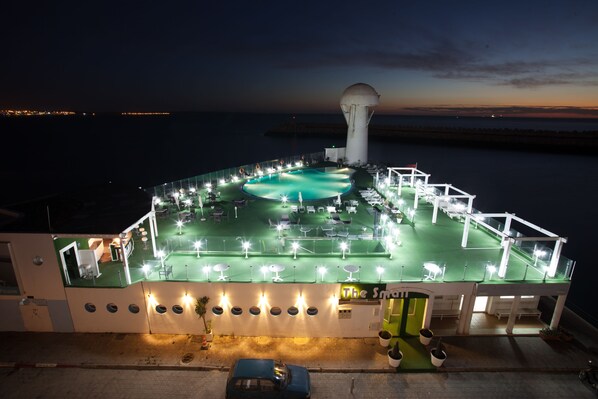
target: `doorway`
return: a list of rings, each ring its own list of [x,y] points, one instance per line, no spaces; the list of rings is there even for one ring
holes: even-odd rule
[[[425,311],[428,299],[427,295],[418,293],[409,293],[403,298],[395,298],[387,299],[385,303],[384,313],[383,328],[391,332],[393,336],[404,337],[418,336],[423,324]]]
[[[76,242],[72,242],[72,243],[66,246],[59,251],[66,283],[67,285],[71,285],[71,279],[76,279],[80,277],[79,268],[79,264],[80,264]]]

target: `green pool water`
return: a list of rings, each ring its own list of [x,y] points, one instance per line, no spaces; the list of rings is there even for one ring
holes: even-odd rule
[[[340,193],[341,195],[349,191],[352,187],[351,176],[354,171],[348,168],[324,168],[322,169],[306,169],[269,175],[265,175],[259,178],[251,179],[244,184],[243,190],[247,193],[257,197],[274,200],[280,200],[282,196],[287,196],[288,201],[298,202],[300,192],[303,201],[317,200],[336,197]]]

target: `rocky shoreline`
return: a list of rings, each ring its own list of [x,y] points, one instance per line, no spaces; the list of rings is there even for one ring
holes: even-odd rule
[[[452,145],[500,148],[519,150],[528,150],[566,152],[598,154],[598,131],[556,131],[534,130],[500,129],[472,129],[432,127],[369,125],[369,136],[370,140],[391,141],[410,143]],[[347,126],[343,124],[327,124],[287,123],[269,130],[264,135],[271,136],[323,137],[341,138],[347,135]]]

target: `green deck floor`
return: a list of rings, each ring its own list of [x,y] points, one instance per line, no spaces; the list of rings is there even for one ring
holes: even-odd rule
[[[217,281],[220,274],[212,269],[215,264],[223,263],[231,266],[225,273],[230,282],[272,282],[272,274],[263,272],[263,267],[273,264],[284,265],[280,283],[332,283],[344,281],[349,275],[342,268],[349,264],[360,266],[353,276],[362,282],[394,282],[405,281],[437,283],[442,282],[473,281],[498,283],[504,281],[542,282],[545,276],[541,266],[535,266],[530,258],[514,248],[511,254],[505,280],[489,275],[485,268],[490,264],[499,265],[502,253],[499,238],[471,224],[467,249],[460,247],[464,223],[439,212],[436,225],[431,223],[433,206],[420,199],[414,223],[404,219],[399,226],[401,244],[388,253],[380,241],[357,239],[366,236],[374,236],[374,214],[370,206],[360,196],[358,190],[371,186],[373,179],[365,170],[359,169],[352,175],[354,186],[350,192],[342,196],[342,201],[359,200],[356,214],[340,213],[341,219],[352,223],[332,225],[327,212],[293,214],[288,203],[286,207],[279,201],[260,199],[248,195],[242,189],[242,182],[219,186],[220,198],[214,203],[204,203],[203,214],[206,220],[201,222],[201,209],[195,210],[197,219],[185,224],[180,231],[176,225],[178,210],[174,205],[170,207],[170,215],[158,218],[157,248],[166,251],[165,264],[172,267],[173,274],[168,276],[168,280]],[[140,237],[135,236],[135,249],[129,259],[132,283],[143,280],[166,280],[165,276],[159,274],[162,262],[152,256],[151,243],[143,244]],[[92,280],[76,279],[71,283],[75,286],[125,286],[124,268],[121,262],[102,262],[100,266],[101,276]],[[425,262],[434,262],[445,270],[434,279],[426,279]],[[275,225],[284,213],[297,223],[280,232],[270,226],[270,221]],[[303,206],[326,207],[336,198],[304,202]],[[414,188],[403,188],[402,196],[406,204],[413,204]],[[213,206],[223,208],[226,216],[216,222],[211,216]],[[346,236],[329,238],[323,229],[330,227]],[[199,258],[193,247],[193,243],[199,240],[203,243]],[[238,207],[236,218],[234,200],[246,199],[246,206]],[[349,247],[343,260],[340,245],[344,241],[349,242]],[[251,243],[247,258],[241,246],[243,240]],[[291,245],[295,240],[300,244],[295,260]],[[146,263],[152,267],[146,276],[141,267]],[[561,274],[551,281],[564,281]],[[326,271],[324,275],[317,272],[322,266]],[[146,221],[143,227],[149,232],[149,225]],[[379,275],[377,267],[381,267],[385,270]],[[301,227],[312,230],[301,232]]]

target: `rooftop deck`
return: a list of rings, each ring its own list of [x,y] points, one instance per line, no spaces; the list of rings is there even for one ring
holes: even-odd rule
[[[341,197],[341,206],[336,205],[340,222],[327,209],[337,197],[303,202],[297,212],[292,211],[298,202],[285,203],[250,196],[241,189],[245,180],[217,183],[212,189],[216,196],[211,200],[203,186],[195,194],[184,187],[193,205],[188,208],[181,199],[178,206],[165,198],[166,205],[156,207],[157,226],[156,249],[164,252],[164,256],[154,256],[151,238],[143,243],[142,231],[132,229],[134,249],[128,260],[132,283],[144,280],[253,282],[262,283],[334,283],[347,281],[349,277],[364,283],[425,282],[433,283],[471,281],[495,284],[505,282],[544,283],[568,281],[573,267],[573,262],[561,256],[554,278],[546,274],[552,248],[543,248],[544,243],[525,241],[512,246],[504,278],[499,278],[496,271],[503,255],[500,236],[472,219],[466,248],[461,247],[465,213],[438,212],[437,223],[432,223],[434,205],[419,196],[417,211],[413,209],[416,187],[402,187],[400,199],[396,196],[396,187],[375,187],[387,204],[370,204],[359,192],[375,185],[375,171],[358,167],[345,170],[352,174],[353,188]],[[99,277],[72,279],[71,286],[121,287],[127,285],[122,261],[111,261],[102,259]],[[283,215],[289,215],[289,223],[278,229]],[[331,163],[318,163],[309,167],[338,167]],[[150,233],[149,220],[138,226]],[[202,196],[203,209],[198,207],[198,193]],[[185,217],[189,220],[181,226],[176,224]],[[278,272],[272,270],[271,265],[280,265]],[[499,222],[486,220],[486,224],[495,225]],[[220,264],[229,266],[222,269],[213,267]],[[199,250],[193,245],[201,242]]]

